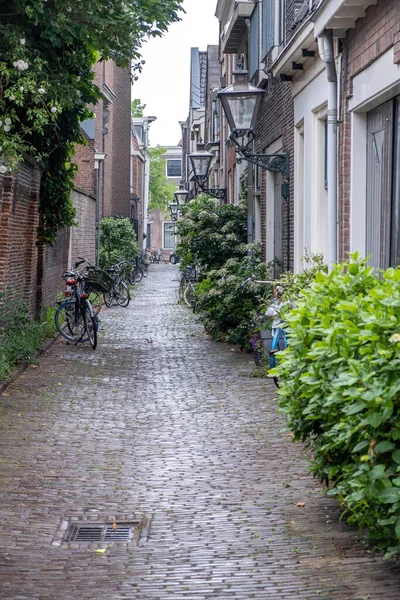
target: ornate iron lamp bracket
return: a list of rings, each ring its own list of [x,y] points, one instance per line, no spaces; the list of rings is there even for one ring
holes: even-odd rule
[[[206,188],[202,186],[200,186],[203,192],[208,195],[220,200],[224,203],[226,202],[226,189],[224,188]]]
[[[203,192],[208,195],[220,200],[225,204],[227,197],[225,188],[207,188],[205,185],[207,178],[205,177],[195,177],[195,180]]]

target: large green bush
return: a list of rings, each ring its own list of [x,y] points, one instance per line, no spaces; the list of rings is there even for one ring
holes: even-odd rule
[[[194,264],[200,266],[202,270],[211,270],[221,268],[229,258],[242,257],[247,253],[247,209],[244,204],[238,205],[227,204],[216,206],[215,200],[203,194],[182,208],[183,218],[177,222],[177,231],[180,239],[177,250],[181,258],[181,268]]]
[[[231,258],[219,269],[215,269],[209,272],[207,278],[200,283],[196,292],[198,299],[198,309],[201,314],[203,323],[207,332],[216,340],[224,340],[232,343],[239,344],[243,347],[249,347],[249,338],[252,318],[257,311],[260,303],[259,297],[266,289],[255,284],[251,287],[242,288],[243,281],[254,274],[257,279],[264,279],[266,274],[266,265],[260,261],[259,250],[256,246],[252,246],[250,252],[239,258]]]
[[[319,477],[329,483],[329,493],[338,497],[344,506],[349,521],[368,528],[371,536],[392,555],[400,552],[400,268],[388,270],[380,277],[355,255],[351,263],[338,265],[328,274],[318,273],[313,283],[302,292],[302,297],[286,317],[289,334],[289,348],[281,354],[281,362],[277,369],[281,381],[280,406],[287,415],[289,428],[293,431],[296,439],[306,441],[313,451],[312,470]]]

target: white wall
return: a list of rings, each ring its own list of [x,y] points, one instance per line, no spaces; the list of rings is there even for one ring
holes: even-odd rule
[[[367,68],[353,78],[353,95],[349,103],[349,108],[352,113],[351,122],[352,143],[351,148],[351,180],[350,203],[350,252],[359,252],[364,257],[366,249],[366,184],[367,176],[366,172],[367,156],[367,112],[400,94],[400,66],[393,63],[393,49],[391,48]]]
[[[302,270],[301,258],[304,256],[305,248],[310,249],[312,253],[326,252],[327,228],[327,221],[324,206],[326,192],[321,185],[321,169],[323,169],[321,141],[321,132],[320,121],[323,117],[323,110],[327,102],[328,86],[324,65],[318,58],[314,67],[306,72],[303,80],[296,81],[293,86],[294,106],[295,139],[300,143],[299,136],[300,128],[303,132],[301,143],[303,151],[303,156],[297,155],[295,150],[295,209],[297,215],[301,215],[301,222],[295,222],[295,238],[294,243],[295,265],[296,270]],[[298,185],[303,186],[302,190],[296,189]],[[303,207],[298,205],[303,199]]]

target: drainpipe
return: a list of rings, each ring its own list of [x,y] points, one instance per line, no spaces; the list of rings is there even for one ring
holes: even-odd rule
[[[332,31],[325,30],[318,38],[318,44],[320,57],[325,62],[328,84],[328,104],[327,127],[327,169],[328,189],[327,193],[328,235],[328,239],[327,262],[330,267],[338,260],[337,250],[338,227],[337,190],[338,184],[337,161],[337,116],[338,104],[337,100],[338,88],[336,67],[335,63],[333,46]]]

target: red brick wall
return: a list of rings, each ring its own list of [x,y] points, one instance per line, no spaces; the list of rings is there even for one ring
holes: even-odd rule
[[[142,198],[143,192],[142,186],[143,176],[143,163],[137,155],[132,157],[133,166],[133,170],[132,193],[138,197]]]
[[[76,211],[76,220],[79,227],[70,227],[70,234],[71,238],[70,245],[71,258],[72,262],[76,261],[78,256],[82,256],[88,259],[93,264],[95,263],[96,251],[96,241],[97,203],[95,198],[85,194],[78,190],[74,190],[71,194],[71,199]]]
[[[94,140],[89,140],[87,146],[81,145],[75,145],[75,152],[74,163],[78,165],[78,169],[75,175],[75,186],[91,195],[96,195],[96,187],[97,185],[94,167]]]
[[[59,295],[65,288],[65,284],[62,278],[62,273],[70,267],[68,263],[69,253],[70,229],[67,228],[60,231],[57,235],[56,243],[53,246],[44,248],[44,264],[42,290],[42,307],[45,308],[54,305]]]
[[[35,165],[25,162],[14,176],[6,177],[0,177],[0,291],[7,291],[9,298],[17,298],[24,300],[32,316],[37,312],[37,283],[38,249],[36,245],[36,233],[39,222],[38,208],[39,204],[40,170]]]
[[[351,116],[348,110],[348,104],[352,91],[352,78],[372,63],[380,56],[386,52],[396,43],[398,44],[398,36],[400,20],[400,2],[396,0],[379,0],[378,4],[367,9],[365,18],[358,19],[355,28],[348,31],[343,50],[341,80],[341,105],[339,129],[340,143],[339,174],[339,260],[347,259],[350,248],[350,198],[351,166],[350,160],[351,138]],[[394,61],[397,59],[394,53]]]
[[[150,224],[151,239],[150,240],[151,245],[151,249],[156,249],[163,248],[163,227],[164,222],[171,222],[169,213],[165,211],[161,211],[157,209],[150,212],[148,218],[148,224]],[[165,260],[169,260],[169,256],[172,249],[165,249],[162,253]]]
[[[293,269],[294,257],[294,222],[293,199],[294,173],[294,109],[290,82],[282,82],[277,78],[269,80],[257,121],[256,132],[256,151],[262,153],[276,140],[282,137],[282,152],[290,152],[290,234],[290,264]],[[262,177],[261,196],[261,215],[262,249],[264,260],[266,256],[266,218],[267,218],[265,201],[266,195],[266,180],[265,173]],[[286,201],[282,199],[282,250],[285,269],[287,264],[287,237],[288,233],[287,220],[287,208]]]

